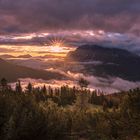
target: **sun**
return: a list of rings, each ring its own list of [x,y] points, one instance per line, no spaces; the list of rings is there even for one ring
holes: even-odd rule
[[[50,37],[48,38],[47,45],[48,46],[50,51],[52,52],[59,53],[63,52],[66,45],[66,43],[64,42],[66,42],[64,38],[56,36],[51,37],[53,36]]]
[[[57,46],[52,46],[50,47],[50,51],[54,53],[59,53],[63,52],[63,48],[56,45]]]
[[[60,47],[64,47],[65,45],[65,39],[64,38],[59,36],[60,37],[56,36],[52,36],[48,38],[47,45],[51,47],[57,48]]]
[[[54,48],[60,47],[64,45],[63,43],[59,41],[54,41],[56,42],[52,42],[51,46],[56,47]]]

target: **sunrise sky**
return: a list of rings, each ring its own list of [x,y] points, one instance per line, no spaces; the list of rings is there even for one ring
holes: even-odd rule
[[[99,0],[34,0],[27,0],[29,1],[21,0],[0,0],[0,54],[12,52],[13,55],[24,54],[28,53],[33,55],[37,55],[37,52],[47,53],[52,52],[57,53],[64,53],[64,55],[74,47],[87,43],[94,43],[103,44],[107,46],[114,47],[120,47],[134,51],[139,52],[139,46],[140,42],[139,38],[140,32],[140,15],[139,17],[140,9],[140,1],[138,0]],[[55,47],[55,49],[49,48],[50,44],[47,44],[56,38],[57,41],[58,42],[50,45]],[[58,45],[61,39],[65,42]]]
[[[75,80],[69,82],[69,85],[75,81],[83,71],[83,63],[80,64],[71,62],[70,64],[67,64],[67,55],[70,51],[74,51],[80,46],[87,44],[98,45],[98,46],[124,49],[137,54],[140,56],[140,10],[140,0],[0,0],[0,58],[8,61],[8,62],[36,69],[41,69],[49,71],[57,71],[57,72],[74,79]],[[129,87],[135,87],[137,83],[126,81],[117,77],[114,80],[114,77],[109,78],[109,82],[96,77],[92,77],[95,75],[90,75],[89,77],[82,75],[86,80],[90,81],[92,87],[95,89],[96,86],[101,87],[110,87],[110,81],[113,81],[112,86],[115,91],[118,91],[118,87],[122,89],[125,89]],[[84,62],[90,64],[100,64],[103,62],[92,62],[95,60],[91,60],[91,62]],[[52,81],[52,85],[55,85],[53,79]],[[104,83],[109,83],[109,85],[104,85]],[[57,86],[60,81],[55,83]],[[35,81],[36,84],[40,83]],[[70,72],[74,70],[74,73]],[[63,84],[67,81],[62,82]],[[120,86],[125,85],[122,87]]]

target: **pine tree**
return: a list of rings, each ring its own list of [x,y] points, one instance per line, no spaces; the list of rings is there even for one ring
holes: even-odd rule
[[[20,80],[19,79],[17,84],[16,82],[16,89],[15,89],[17,93],[22,93],[22,89]]]
[[[5,87],[6,85],[7,87],[7,80],[4,78],[2,78],[1,81],[1,86]]]
[[[8,88],[7,80],[4,78],[2,78],[0,83],[1,85],[1,87],[2,91],[6,91]]]
[[[32,93],[33,89],[33,87],[31,83],[30,82],[26,88],[28,93]]]
[[[87,109],[89,98],[88,90],[86,88],[88,87],[89,83],[89,82],[82,78],[79,80],[79,85],[81,88],[81,89],[77,95],[77,97],[75,105],[79,108],[81,109],[79,110],[83,110]]]
[[[80,78],[78,82],[80,87],[83,88],[87,88],[89,84],[89,82],[83,78]]]
[[[45,94],[47,91],[45,84],[42,89],[42,92]]]

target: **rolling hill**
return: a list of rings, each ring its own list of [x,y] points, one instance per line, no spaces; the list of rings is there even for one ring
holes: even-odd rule
[[[4,77],[5,78],[10,82],[16,81],[19,78],[27,78],[42,79],[46,80],[55,79],[60,79],[65,78],[65,76],[54,72],[49,72],[41,70],[37,70],[30,68],[25,67],[23,66],[19,66],[8,62],[2,59],[0,59],[0,79]]]

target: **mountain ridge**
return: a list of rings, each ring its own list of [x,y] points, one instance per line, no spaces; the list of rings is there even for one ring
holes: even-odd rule
[[[139,56],[136,54],[123,49],[115,48],[104,47],[97,45],[85,45],[78,47],[75,51],[68,53],[66,60],[72,60],[78,62],[85,62],[96,61],[103,62],[99,65],[90,64],[86,65],[83,64],[87,73],[92,75],[104,77],[108,76],[119,77],[127,80],[134,81],[140,81],[140,56]]]

